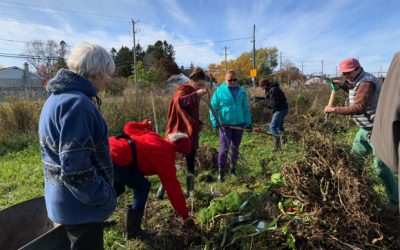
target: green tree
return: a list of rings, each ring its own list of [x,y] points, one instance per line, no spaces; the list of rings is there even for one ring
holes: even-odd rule
[[[166,71],[161,67],[152,66],[148,67],[145,67],[142,61],[139,61],[137,66],[138,68],[139,80],[140,86],[144,87],[159,88],[165,88],[166,84],[166,80],[168,76]],[[134,82],[135,76],[135,72],[133,68],[131,74],[128,79],[132,82]]]
[[[256,55],[257,74],[259,79],[267,77],[272,74],[275,68],[277,67],[278,63],[278,50],[275,46],[271,48],[261,48],[257,50]]]
[[[122,77],[129,77],[133,66],[134,61],[133,56],[133,50],[123,45],[115,55],[115,48],[114,51],[115,56],[113,56],[116,66],[116,75]],[[136,44],[136,60],[139,61],[144,59],[145,53],[142,48],[140,44]],[[113,55],[113,48],[111,51],[112,55]]]
[[[116,76],[123,77],[129,77],[133,63],[133,54],[131,50],[128,47],[122,46],[116,54],[115,56],[116,72],[115,71]]]
[[[180,70],[178,66],[175,61],[175,52],[173,46],[166,41],[162,41],[158,40],[154,45],[149,45],[145,53],[143,61],[145,67],[162,67],[167,73],[169,75],[180,73]]]

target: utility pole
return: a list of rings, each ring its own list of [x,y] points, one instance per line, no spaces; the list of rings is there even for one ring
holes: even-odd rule
[[[302,75],[304,75],[303,70],[303,61],[301,61],[301,69]]]
[[[253,26],[253,42],[252,40],[253,44],[253,68],[255,71],[256,67],[256,57],[255,42],[255,23]],[[255,78],[256,77],[252,77],[253,87],[256,87]]]
[[[135,23],[139,22],[137,20],[136,22],[132,19],[133,36],[133,52],[134,64],[135,80],[135,89],[137,89],[138,85],[138,71],[136,59],[136,47],[135,34],[136,32],[135,27]]]
[[[227,73],[227,57],[228,53],[227,55],[227,49],[228,49],[225,45],[224,49],[225,61],[225,76]]]
[[[280,52],[280,61],[279,64],[280,66],[279,73],[280,71],[279,76],[279,81],[282,82],[282,52]]]
[[[321,73],[320,82],[322,85],[324,81],[323,76],[324,68],[323,70],[324,66],[324,62],[325,61],[321,60]]]
[[[323,74],[324,70],[324,62],[322,59],[321,64],[322,62],[321,67],[322,65],[321,72],[321,77],[323,77],[324,72]]]

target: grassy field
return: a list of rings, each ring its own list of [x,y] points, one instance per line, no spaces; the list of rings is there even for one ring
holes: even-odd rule
[[[216,193],[224,195],[234,192],[243,193],[249,192],[262,193],[268,180],[265,176],[269,176],[274,172],[278,172],[281,165],[294,162],[302,159],[304,152],[301,145],[291,140],[283,146],[283,150],[278,152],[272,152],[273,142],[271,137],[257,133],[245,133],[242,142],[240,149],[241,154],[239,159],[237,176],[228,176],[225,183],[217,183],[217,171],[197,166],[196,188],[196,197],[198,201],[188,198],[188,207],[194,215],[201,209],[208,206],[214,198],[211,194]],[[126,206],[132,198],[132,193],[126,192],[119,200],[119,206],[111,218],[118,221],[118,225],[106,230],[105,241],[107,249],[163,249],[175,244],[183,245],[177,241],[184,241],[184,232],[180,232],[180,219],[174,218],[176,224],[170,225],[168,220],[175,216],[168,199],[160,201],[155,198],[156,191],[159,184],[158,177],[149,177],[152,183],[152,189],[147,206],[151,215],[147,215],[144,222],[144,227],[157,233],[158,237],[155,244],[148,244],[139,240],[127,241],[122,236],[124,211]],[[10,153],[0,157],[0,209],[43,194],[43,180],[40,153],[37,145],[33,144],[18,153]],[[218,138],[215,131],[206,131],[201,134],[200,143],[216,149],[219,147]],[[184,189],[185,169],[181,168],[177,173]],[[166,233],[169,229],[181,236],[175,238],[169,243],[171,235]],[[206,246],[208,242],[200,242],[199,246]],[[250,242],[241,243],[245,246],[249,246]],[[169,228],[174,225],[179,227]]]
[[[219,146],[217,133],[207,125],[200,137],[201,146],[196,168],[195,195],[186,199],[190,211],[196,219],[197,231],[186,231],[182,229],[182,220],[176,217],[168,199],[157,200],[155,196],[159,183],[158,177],[154,176],[148,177],[152,184],[150,196],[147,204],[143,227],[155,233],[150,242],[135,240],[126,240],[122,237],[125,208],[132,198],[130,191],[124,193],[119,199],[117,209],[110,218],[117,221],[116,225],[106,229],[105,234],[106,249],[285,249],[293,249],[314,246],[332,248],[338,247],[338,242],[326,243],[318,239],[313,243],[312,232],[318,233],[322,224],[332,237],[345,240],[345,236],[337,235],[335,228],[329,231],[327,227],[330,222],[325,220],[326,214],[318,212],[326,207],[317,208],[299,196],[289,192],[296,188],[289,180],[284,178],[282,169],[296,169],[308,161],[313,173],[298,173],[299,178],[310,178],[317,183],[316,197],[331,191],[330,201],[333,205],[339,191],[334,186],[322,188],[325,178],[333,173],[325,173],[321,178],[318,166],[325,162],[341,165],[341,158],[336,159],[336,149],[350,151],[352,141],[357,129],[348,118],[334,116],[328,123],[323,122],[323,115],[321,111],[328,98],[326,91],[317,89],[308,91],[300,90],[290,90],[286,91],[291,109],[286,124],[289,135],[289,140],[278,153],[273,151],[273,137],[258,133],[245,133],[240,148],[237,176],[228,175],[224,183],[217,182],[217,169],[211,167],[210,159],[214,159]],[[43,194],[43,180],[41,160],[36,135],[37,128],[36,123],[40,104],[12,103],[0,106],[0,210],[17,203]],[[125,122],[131,120],[140,120],[146,117],[152,118],[155,108],[161,133],[165,125],[166,107],[170,96],[155,96],[157,105],[153,109],[150,99],[139,95],[129,94],[123,98],[107,98],[102,110],[111,134],[117,133]],[[252,102],[253,119],[257,127],[266,127],[271,115],[258,104]],[[384,205],[386,198],[382,186],[375,180],[372,191],[379,196],[375,202]],[[321,156],[310,163],[310,154],[314,154],[318,143],[321,143]],[[184,167],[178,170],[178,177],[185,191],[185,176],[186,172]],[[203,103],[201,107],[201,119],[208,122],[208,107]],[[12,127],[24,120],[29,121],[26,126]],[[355,246],[367,246],[355,238]],[[388,234],[389,242],[398,238]],[[338,101],[343,102],[344,96],[338,94]],[[330,210],[328,205],[328,215],[339,211]],[[287,208],[296,209],[296,212],[287,212]],[[260,223],[266,225],[263,230],[259,228]],[[369,233],[359,230],[358,235]],[[345,205],[343,214],[349,213]],[[375,174],[369,170],[370,175],[373,179]],[[144,107],[139,110],[132,107]],[[311,180],[304,179],[304,184]],[[364,240],[370,242],[371,237]],[[324,145],[332,146],[326,149]]]

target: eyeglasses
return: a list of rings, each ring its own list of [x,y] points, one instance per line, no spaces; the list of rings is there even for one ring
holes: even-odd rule
[[[342,75],[346,76],[350,75],[358,70],[358,68],[356,68],[352,71],[348,72],[343,72]]]
[[[235,78],[233,79],[226,80],[229,82],[236,82],[238,80]]]
[[[346,76],[350,75],[355,71],[352,71],[348,72],[343,72],[342,75]]]

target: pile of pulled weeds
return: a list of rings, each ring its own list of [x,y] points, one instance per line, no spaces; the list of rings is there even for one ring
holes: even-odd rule
[[[400,249],[400,221],[396,207],[390,207],[382,194],[378,193],[373,187],[377,185],[376,179],[372,176],[367,163],[363,166],[358,165],[349,153],[349,147],[338,143],[335,139],[335,133],[343,129],[340,124],[313,122],[304,124],[308,127],[306,134],[303,138],[306,155],[304,159],[295,163],[283,165],[280,170],[286,182],[279,191],[283,199],[291,199],[299,202],[293,211],[285,213],[285,207],[281,208],[285,214],[279,222],[286,227],[296,240],[296,247],[302,249],[318,248],[327,249]]]

